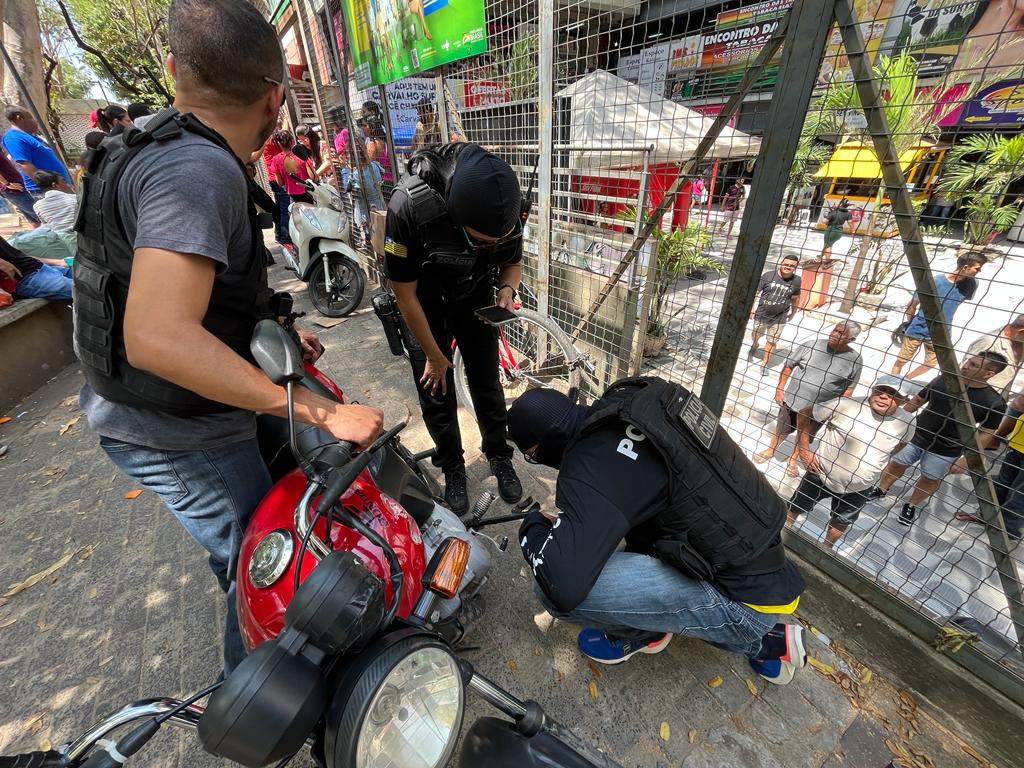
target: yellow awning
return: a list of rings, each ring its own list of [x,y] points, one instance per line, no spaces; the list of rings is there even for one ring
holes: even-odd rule
[[[882,177],[880,165],[872,148],[862,144],[847,144],[837,147],[830,160],[815,173],[816,177],[828,178],[829,177],[844,178],[873,179]],[[900,157],[902,169],[906,172],[920,156],[923,150],[931,149],[932,144],[922,144],[902,152]]]

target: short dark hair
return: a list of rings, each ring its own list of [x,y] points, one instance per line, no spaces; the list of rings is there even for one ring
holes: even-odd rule
[[[1008,367],[1009,362],[1006,356],[999,352],[991,349],[982,352],[977,355],[984,360],[984,369],[990,371],[994,374],[998,374]]]
[[[377,115],[381,115],[381,106],[375,101],[371,100],[363,103],[361,109],[365,111],[369,111]]]
[[[271,86],[270,80],[279,83],[284,79],[284,60],[280,43],[274,29],[253,5],[243,0],[171,0],[167,18],[169,47],[175,57],[178,79],[233,106],[245,106],[260,100]]]
[[[140,117],[152,114],[150,106],[144,103],[132,103],[127,106],[127,113],[129,118],[133,121]]]
[[[781,258],[780,263],[784,261],[795,261],[799,262],[800,258],[799,255],[789,252],[791,253],[784,253]]]
[[[25,115],[29,114],[28,110],[23,107],[15,105],[9,105],[6,110],[5,115],[6,119],[11,122]]]
[[[44,191],[55,188],[58,183],[63,177],[56,173],[50,171],[40,170],[34,174],[33,178],[39,190]]]
[[[974,264],[981,266],[987,264],[988,260],[984,255],[977,253],[966,253],[957,257],[957,268],[958,270],[969,265]]]
[[[278,146],[286,150],[290,150],[294,144],[294,140],[292,134],[286,130],[275,131],[272,137],[273,142]]]
[[[85,134],[84,141],[85,146],[89,149],[96,149],[103,140],[107,134],[102,131],[94,130]]]

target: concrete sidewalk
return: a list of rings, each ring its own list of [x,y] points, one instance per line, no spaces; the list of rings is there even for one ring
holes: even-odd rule
[[[0,443],[9,447],[0,464],[4,503],[0,518],[0,587],[21,582],[55,564],[64,565],[22,592],[0,601],[0,753],[23,751],[71,739],[104,713],[140,697],[187,694],[211,682],[219,670],[223,602],[202,553],[150,492],[127,499],[134,486],[113,469],[76,406],[81,377],[74,365],[9,413],[11,421],[0,425]],[[476,666],[521,697],[538,699],[555,717],[607,751],[624,766],[882,767],[900,752],[908,766],[978,766],[970,750],[919,712],[911,694],[901,694],[870,669],[870,660],[854,660],[808,633],[809,648],[816,660],[787,688],[772,687],[752,673],[745,660],[683,637],[674,639],[666,652],[613,667],[590,666],[575,649],[576,628],[550,618],[532,597],[528,571],[514,542],[516,527],[493,531],[513,538],[506,555],[497,557],[485,593],[489,610],[471,640],[480,647],[465,654]],[[348,398],[382,405],[389,423],[404,419],[410,406],[415,413],[402,439],[415,451],[429,446],[406,360],[391,356],[368,303],[355,315],[328,328],[317,328],[315,314],[305,324],[320,331],[328,350],[322,366],[339,380]],[[136,763],[145,767],[224,765],[201,752],[192,734],[162,733]],[[477,447],[477,429],[462,415],[473,492],[496,488]],[[553,499],[554,474],[518,462],[527,492],[546,505]],[[490,710],[471,700],[466,723]],[[279,267],[274,275],[288,285]],[[291,283],[298,297],[303,286]]]

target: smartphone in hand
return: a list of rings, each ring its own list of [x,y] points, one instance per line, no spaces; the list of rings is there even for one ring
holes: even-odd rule
[[[517,316],[511,311],[497,305],[493,305],[475,311],[476,316],[483,322],[489,325],[498,326],[506,324],[515,320]]]

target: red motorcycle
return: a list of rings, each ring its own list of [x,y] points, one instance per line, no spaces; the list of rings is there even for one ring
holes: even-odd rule
[[[450,763],[460,736],[467,690],[475,692],[512,720],[481,717],[464,733],[457,765],[504,768],[618,768],[616,763],[548,716],[537,702],[519,700],[458,658],[455,647],[482,611],[479,593],[491,564],[487,546],[506,547],[478,533],[482,527],[523,518],[531,499],[505,517],[484,517],[492,497],[487,493],[475,506],[467,526],[440,503],[437,486],[419,464],[426,455],[412,455],[398,440],[404,423],[387,430],[363,453],[314,428],[295,427],[292,391],[297,383],[343,402],[339,387],[312,366],[304,363],[288,329],[268,320],[258,325],[252,341],[253,357],[272,381],[288,389],[288,420],[261,420],[260,442],[277,482],[258,507],[244,535],[237,575],[239,619],[249,656],[226,678],[184,700],[154,699],[134,703],[112,714],[70,744],[48,751],[0,758],[0,768],[116,768],[140,751],[165,723],[196,730],[205,750],[244,766],[283,766],[305,748],[322,768],[440,768]],[[114,742],[105,737],[128,725],[134,726]],[[205,708],[196,703],[210,696]]]

